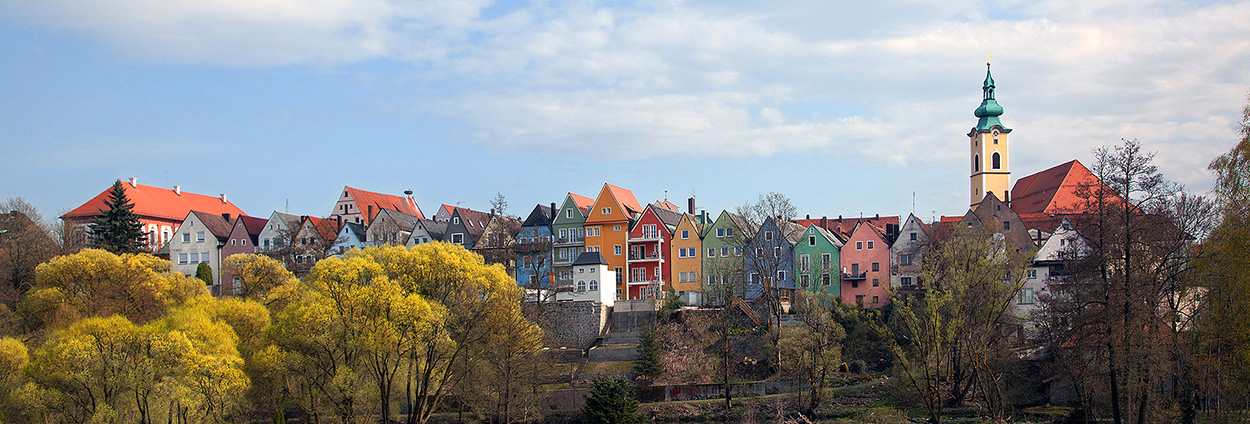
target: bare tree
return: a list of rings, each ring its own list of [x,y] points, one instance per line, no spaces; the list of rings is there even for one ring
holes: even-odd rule
[[[59,247],[53,238],[48,225],[35,207],[21,198],[10,198],[0,205],[0,277],[4,282],[3,289],[0,289],[0,301],[10,307],[14,307],[20,295],[35,285],[35,268],[58,254]]]
[[[804,228],[790,221],[796,216],[796,209],[785,195],[774,192],[761,194],[757,202],[740,206],[737,211],[744,219],[746,228],[743,235],[743,267],[746,274],[746,298],[757,298],[756,304],[760,305],[769,318],[770,333],[774,347],[775,355],[770,362],[774,366],[780,365],[781,361],[779,325],[793,291],[793,276],[795,268],[793,261],[793,243],[802,235]]]

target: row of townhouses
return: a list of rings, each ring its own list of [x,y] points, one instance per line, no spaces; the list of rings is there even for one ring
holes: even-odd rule
[[[560,201],[535,205],[523,219],[442,204],[428,217],[410,196],[388,195],[345,186],[328,217],[272,212],[267,218],[249,217],[222,196],[213,197],[139,184],[133,177],[124,186],[149,236],[150,249],[170,258],[175,270],[192,275],[201,262],[213,269],[213,293],[229,293],[236,285],[219,271],[223,259],[238,253],[263,253],[280,258],[299,276],[319,259],[358,247],[381,245],[413,246],[433,242],[455,243],[482,255],[487,262],[502,264],[521,286],[539,291],[594,294],[589,297],[605,301],[657,298],[669,292],[692,304],[707,304],[726,294],[747,299],[773,298],[787,301],[795,290],[829,293],[856,307],[877,308],[890,304],[889,290],[921,286],[921,266],[926,251],[957,225],[990,229],[1017,250],[1037,253],[1017,303],[1023,312],[1031,308],[1053,273],[1060,274],[1065,257],[1084,245],[1078,230],[1080,187],[1099,183],[1091,172],[1075,160],[1023,178],[1010,188],[1009,130],[999,121],[1004,109],[996,103],[994,82],[987,69],[981,106],[974,111],[978,121],[969,133],[970,160],[970,207],[964,215],[936,217],[927,223],[915,215],[858,217],[748,218],[726,209],[714,214],[696,208],[694,197],[683,208],[665,199],[642,205],[631,190],[605,183],[594,198],[567,192]],[[61,217],[69,223],[84,225],[99,213],[108,190]]]

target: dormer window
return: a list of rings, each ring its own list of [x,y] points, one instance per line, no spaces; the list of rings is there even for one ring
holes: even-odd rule
[[[453,217],[452,222],[453,220],[453,225],[459,225],[460,223],[460,218],[458,217]]]

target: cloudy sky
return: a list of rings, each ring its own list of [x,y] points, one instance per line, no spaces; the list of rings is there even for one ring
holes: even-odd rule
[[[496,191],[509,197],[512,213],[525,214],[536,203],[559,202],[567,191],[593,197],[605,181],[632,189],[642,202],[697,196],[700,208],[720,211],[774,190],[791,196],[801,215],[909,214],[922,216],[962,214],[968,203],[967,134],[974,123],[989,51],[1005,125],[1012,128],[1012,173],[1018,178],[1076,158],[1089,164],[1091,148],[1134,137],[1155,152],[1162,172],[1198,193],[1210,189],[1209,160],[1234,145],[1239,113],[1250,92],[1250,3],[1131,0],[868,2],[710,0],[609,2],[538,0],[528,2],[372,0],[0,0],[0,197],[25,197],[49,216],[77,206],[120,178],[207,194],[227,193],[248,214],[264,216],[275,210],[326,216],[343,185],[396,194],[408,188],[426,212],[445,202],[485,210]]]

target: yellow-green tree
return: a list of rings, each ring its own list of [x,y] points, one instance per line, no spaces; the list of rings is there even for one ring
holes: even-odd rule
[[[0,421],[7,422],[16,421],[15,407],[12,395],[19,388],[22,381],[20,374],[21,367],[28,361],[28,351],[25,345],[19,340],[12,338],[0,338]]]
[[[87,249],[75,254],[60,256],[36,268],[36,286],[19,305],[19,311],[28,330],[33,331],[64,326],[84,317],[94,316],[99,317],[120,314],[136,322],[147,322],[160,316],[169,308],[183,303],[193,297],[207,293],[202,282],[172,271],[170,262],[148,254],[128,254],[116,255],[101,249]]]
[[[804,409],[809,413],[814,412],[822,400],[828,378],[836,372],[841,362],[842,343],[846,336],[845,331],[834,315],[834,311],[840,304],[836,297],[823,293],[812,293],[800,290],[796,294],[792,308],[795,315],[804,325],[782,327],[779,348],[782,352],[782,369],[801,380],[809,383],[808,401]]]
[[[486,265],[481,257],[459,246],[445,243],[420,244],[410,250],[400,247],[374,247],[365,249],[358,254],[370,258],[382,266],[390,280],[397,282],[405,291],[418,294],[443,314],[442,325],[433,327],[430,335],[422,339],[406,360],[404,388],[405,399],[411,410],[408,423],[426,422],[446,396],[465,380],[467,374],[484,366],[488,353],[501,348],[502,341],[521,344],[505,348],[513,352],[537,351],[542,337],[531,337],[538,329],[523,318],[521,307],[522,295],[520,288],[499,265]]]
[[[234,287],[235,295],[249,299],[259,301],[267,305],[280,301],[286,298],[298,283],[297,278],[279,261],[264,255],[254,254],[236,254],[228,257],[222,261],[222,269],[221,273],[223,284],[237,280],[238,286]]]

